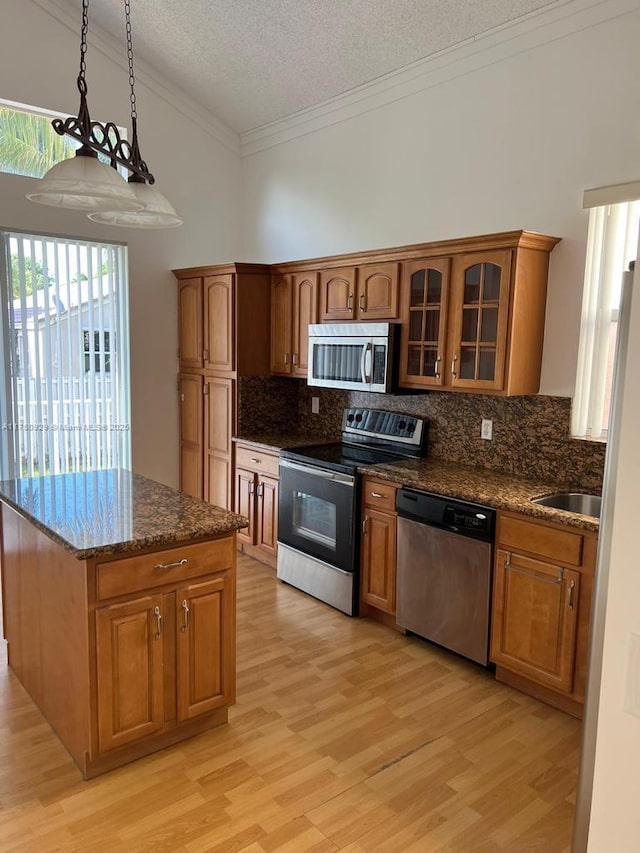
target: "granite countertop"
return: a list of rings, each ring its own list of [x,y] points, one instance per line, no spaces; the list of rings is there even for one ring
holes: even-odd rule
[[[274,452],[278,452],[283,449],[291,449],[306,446],[320,445],[328,443],[338,442],[342,439],[339,434],[332,436],[319,437],[318,435],[311,435],[299,433],[270,433],[266,434],[252,434],[233,437],[233,442],[242,442],[267,449]]]
[[[427,457],[358,468],[360,472],[380,479],[399,483],[405,486],[474,502],[495,508],[517,512],[541,519],[593,531],[599,531],[599,520],[592,517],[533,504],[531,498],[565,490],[560,485],[525,480],[515,476],[480,468],[474,468]]]
[[[122,469],[105,470],[0,481],[0,498],[78,559],[155,547],[164,548],[175,544],[217,537],[248,526],[247,520],[238,515],[176,491],[169,487]]]

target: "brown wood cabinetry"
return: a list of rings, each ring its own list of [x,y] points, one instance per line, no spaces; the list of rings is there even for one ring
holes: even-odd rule
[[[361,574],[361,601],[366,605],[393,616],[396,608],[396,542],[397,516],[395,509],[396,484],[376,480],[365,476],[363,485],[362,538]],[[371,612],[366,610],[365,615]]]
[[[395,320],[399,318],[399,263],[367,263],[357,267],[349,267],[322,270],[320,274],[320,320],[324,322],[336,322],[352,320],[370,321]]]
[[[86,779],[225,722],[235,694],[235,535],[166,549],[77,559],[20,515],[2,504],[3,607],[10,665],[75,760]]]
[[[249,519],[249,527],[237,532],[238,543],[244,552],[273,567],[276,565],[277,546],[278,476],[279,457],[277,453],[266,451],[253,445],[237,441],[236,446],[235,488],[236,496],[235,512]]]
[[[558,240],[524,232],[494,236],[494,247],[491,237],[458,242],[450,247],[457,250],[448,256],[428,256],[403,263],[401,295],[402,314],[400,386],[411,388],[436,388],[498,394],[530,394],[538,392],[542,351],[549,252]]]
[[[597,538],[595,533],[506,513],[499,513],[494,578],[491,659],[497,666],[496,677],[580,717],[584,697],[592,587]]]
[[[180,439],[181,453],[180,482],[181,490],[227,509],[234,505],[233,486],[233,451],[231,439],[236,428],[238,377],[269,374],[270,332],[269,327],[271,276],[270,267],[261,265],[233,264],[229,265],[173,270],[178,282],[179,304],[179,349]],[[196,401],[197,392],[201,399]]]
[[[294,272],[282,274],[273,273],[271,290],[271,373],[300,377],[306,377],[308,368],[308,329],[310,324],[317,322],[318,308],[318,272]]]

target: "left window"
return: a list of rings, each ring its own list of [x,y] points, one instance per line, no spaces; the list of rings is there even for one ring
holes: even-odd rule
[[[52,128],[51,121],[57,115],[15,104],[4,103],[0,100],[0,171],[24,176],[40,178],[57,162],[72,157],[78,144],[68,136],[60,136]]]
[[[54,118],[67,118],[67,115],[0,99],[0,172],[38,178],[42,178],[51,167],[62,160],[72,158],[80,143],[69,136],[61,136],[54,131],[51,123]],[[121,140],[127,138],[127,130],[123,127],[118,127]],[[110,159],[103,154],[99,154],[99,159],[109,165]],[[124,178],[129,175],[124,167],[117,167]]]
[[[0,230],[0,344],[0,479],[130,466],[130,411],[127,247],[118,244],[93,242]]]

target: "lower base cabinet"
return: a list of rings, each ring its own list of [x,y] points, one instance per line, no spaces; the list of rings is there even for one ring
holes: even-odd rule
[[[379,616],[383,615],[383,621],[395,621],[384,617],[394,617],[396,609],[396,543],[397,515],[395,511],[395,500],[397,485],[364,476],[363,493],[360,592],[362,615]]]
[[[236,512],[249,520],[249,526],[237,533],[239,549],[260,561],[276,567],[277,551],[278,489],[279,482],[278,475],[279,457],[277,453],[266,451],[253,445],[236,442],[235,478]]]
[[[491,645],[491,659],[496,665],[496,678],[580,717],[584,700],[591,603],[597,536],[592,532],[502,512],[498,515],[494,581]]]

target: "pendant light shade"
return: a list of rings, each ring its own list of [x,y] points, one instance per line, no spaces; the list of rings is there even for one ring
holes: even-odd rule
[[[114,226],[144,228],[164,228],[181,226],[182,221],[166,197],[151,185],[142,182],[130,181],[128,185],[132,190],[140,208],[135,211],[115,210],[88,213],[88,218],[95,222]]]
[[[43,176],[37,191],[26,196],[30,200],[47,205],[88,212],[102,210],[107,206],[110,210],[133,211],[141,209],[142,203],[138,201],[130,185],[119,174],[116,170],[98,160],[95,156],[77,154],[56,164]]]

